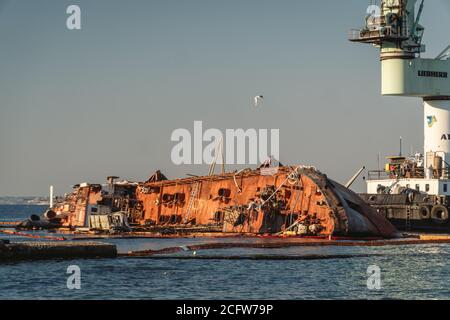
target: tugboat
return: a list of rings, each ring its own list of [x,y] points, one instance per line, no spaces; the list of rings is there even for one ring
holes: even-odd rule
[[[425,171],[423,155],[418,154],[413,157],[406,157],[400,156],[388,158],[389,162],[385,165],[385,170],[379,170],[369,171],[366,181],[367,185],[367,194],[360,194],[366,203],[377,209],[379,213],[391,221],[399,230],[412,231],[443,232],[450,232],[449,214],[450,200],[450,190],[449,167],[442,158],[434,153],[429,153],[427,163],[432,164]]]

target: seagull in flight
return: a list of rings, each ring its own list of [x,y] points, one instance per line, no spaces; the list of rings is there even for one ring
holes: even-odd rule
[[[255,107],[258,107],[260,105],[264,98],[264,96],[260,95],[255,97],[254,98],[254,103]]]

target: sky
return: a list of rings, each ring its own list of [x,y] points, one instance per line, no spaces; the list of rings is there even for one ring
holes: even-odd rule
[[[72,185],[81,182],[102,183],[108,175],[117,175],[127,180],[144,181],[158,168],[170,178],[182,177],[186,174],[207,174],[208,166],[174,165],[169,157],[174,144],[170,139],[172,131],[179,128],[193,129],[194,121],[201,120],[205,128],[231,129],[236,128],[280,129],[280,159],[282,163],[312,165],[343,184],[362,166],[377,170],[377,156],[397,155],[399,151],[399,136],[403,137],[404,152],[423,150],[422,101],[412,98],[382,97],[380,93],[380,67],[378,50],[370,46],[354,44],[347,40],[348,30],[362,26],[369,0],[317,0],[313,1],[291,0],[92,0],[88,1],[44,0],[0,0],[0,196],[47,195],[49,185],[54,185],[58,194],[70,191]],[[426,29],[424,42],[427,46],[427,57],[434,57],[450,43],[450,2],[445,0],[426,1],[422,22]],[[68,30],[66,8],[73,3],[81,7],[81,30]],[[260,94],[266,98],[260,108],[251,108],[253,97]],[[360,178],[354,189],[364,192],[364,183]]]

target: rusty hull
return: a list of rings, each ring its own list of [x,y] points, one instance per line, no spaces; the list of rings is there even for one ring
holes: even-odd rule
[[[218,176],[211,176],[141,183],[138,187],[136,196],[143,206],[142,215],[139,221],[141,225],[152,226],[174,226],[179,225],[194,226],[217,226],[227,233],[275,234],[285,231],[292,231],[300,235],[329,236],[378,236],[389,238],[397,236],[397,231],[388,221],[369,206],[355,193],[328,178],[314,168],[300,166],[296,167],[281,167],[272,174],[264,169],[241,171]]]
[[[88,218],[88,209],[90,205],[94,205],[102,199],[101,185],[92,185],[80,186],[78,185],[74,187],[73,192],[66,197],[63,202],[57,203],[52,209],[60,219],[62,227],[86,227]]]

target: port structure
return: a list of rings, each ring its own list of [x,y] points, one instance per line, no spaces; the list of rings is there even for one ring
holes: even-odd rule
[[[381,0],[378,4],[370,6],[366,15],[364,27],[350,31],[349,40],[358,43],[371,44],[380,49],[381,71],[381,93],[385,96],[415,97],[423,99],[424,113],[424,155],[417,155],[411,162],[411,168],[402,172],[397,172],[406,159],[401,157],[392,158],[384,171],[369,175],[368,183],[368,193],[379,193],[380,186],[390,188],[396,185],[414,188],[434,195],[443,194],[450,195],[450,188],[446,187],[449,178],[450,144],[450,45],[435,58],[422,58],[422,54],[426,51],[426,47],[422,43],[425,28],[420,24],[420,20],[426,0]],[[381,178],[381,173],[389,175]]]

